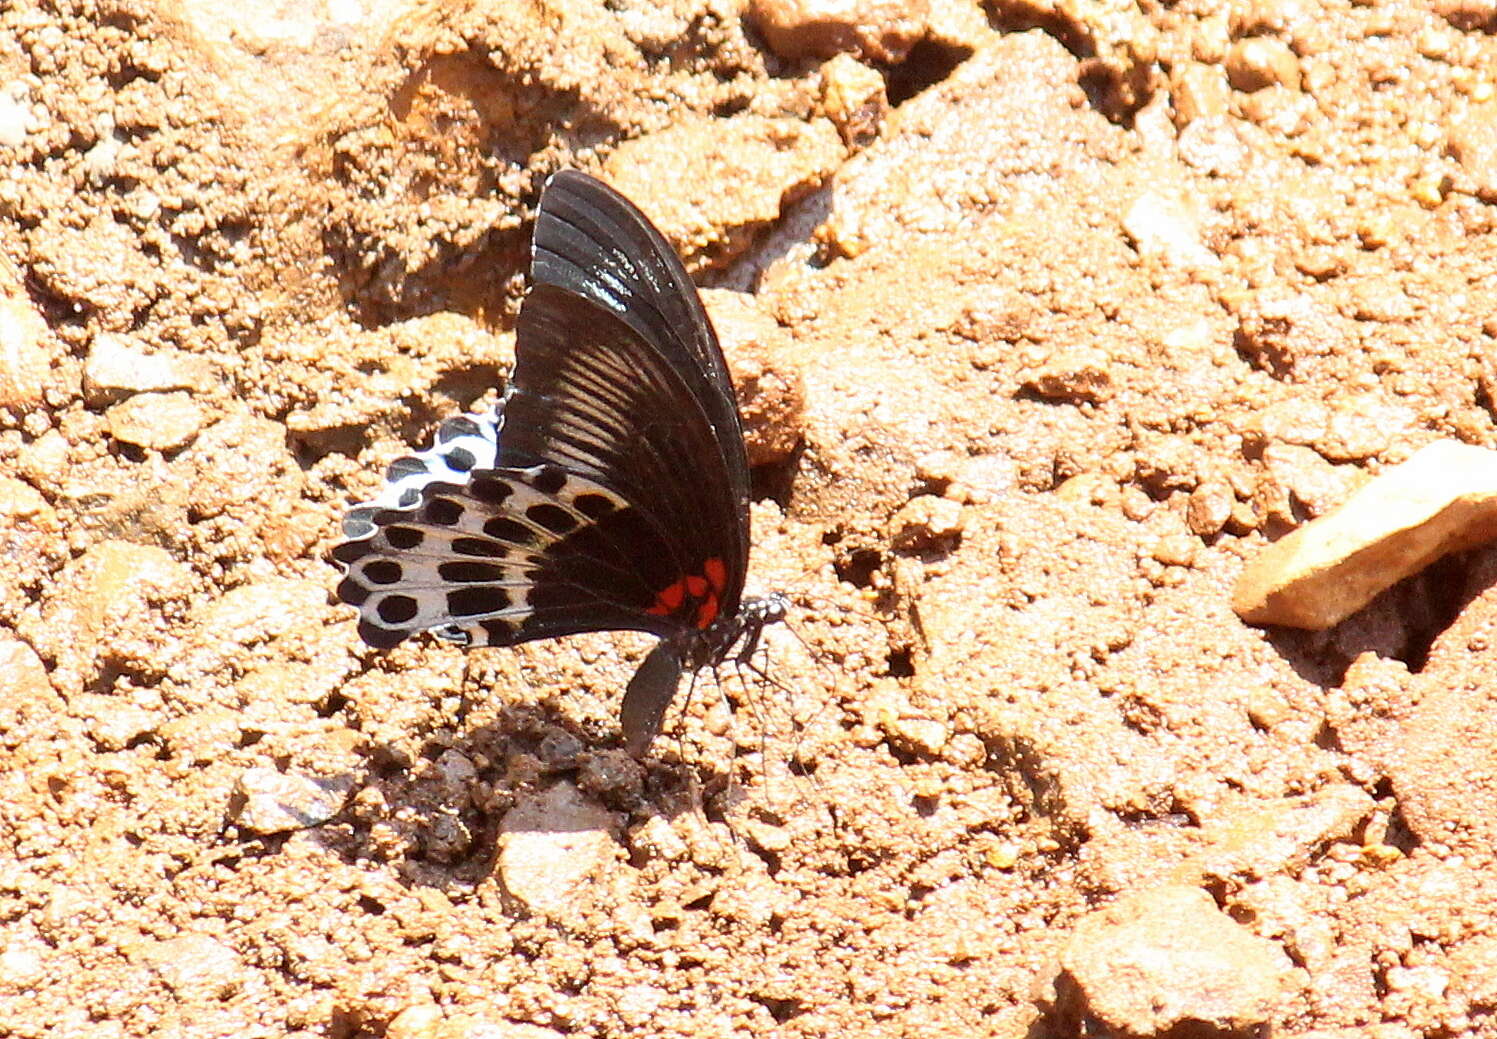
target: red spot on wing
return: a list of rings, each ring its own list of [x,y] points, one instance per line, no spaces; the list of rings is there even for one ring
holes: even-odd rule
[[[723,560],[717,557],[711,557],[706,560],[703,566],[703,571],[715,590],[719,595],[725,590],[727,577],[726,568]]]
[[[725,565],[719,557],[713,557],[704,561],[701,574],[689,574],[677,580],[658,593],[654,603],[645,611],[651,615],[668,616],[680,612],[689,602],[696,607],[690,615],[696,627],[704,629],[710,626],[717,617],[720,609],[720,598],[726,587],[727,573]]]
[[[710,593],[699,605],[696,618],[696,626],[701,629],[709,627],[716,617],[718,612],[718,599],[715,593]]]

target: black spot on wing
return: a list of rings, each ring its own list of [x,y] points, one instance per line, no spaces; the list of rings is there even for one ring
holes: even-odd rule
[[[510,551],[503,545],[487,539],[472,537],[459,537],[452,540],[451,547],[453,552],[462,555],[469,556],[495,558],[506,558]]]
[[[435,497],[426,503],[424,510],[425,519],[430,522],[442,526],[454,526],[460,521],[464,511],[463,506],[458,502],[448,498]]]
[[[418,603],[413,597],[401,594],[386,595],[379,603],[376,610],[380,618],[388,624],[402,624],[411,620],[418,614]]]
[[[385,539],[389,546],[398,550],[410,550],[419,547],[425,538],[423,532],[416,528],[399,526],[386,526],[384,530]]]
[[[467,489],[470,496],[483,503],[496,506],[500,505],[512,495],[513,487],[509,482],[492,476],[477,476],[467,484]]]
[[[439,563],[438,574],[442,580],[455,583],[468,583],[493,582],[501,580],[505,574],[503,568],[492,564],[464,560]]]
[[[371,591],[352,577],[345,577],[338,585],[336,591],[341,601],[355,607],[361,606],[368,598]]]
[[[564,509],[551,503],[540,503],[532,506],[525,511],[528,519],[547,530],[559,535],[568,533],[578,525],[578,520]]]
[[[402,579],[403,570],[400,564],[392,560],[380,559],[369,562],[362,569],[363,576],[373,583],[379,585],[389,585],[397,583]]]
[[[505,589],[489,586],[473,586],[454,590],[448,593],[446,598],[448,610],[454,616],[468,616],[499,611],[509,605],[509,597]]]
[[[597,519],[615,509],[615,503],[606,496],[595,492],[588,492],[578,496],[573,504],[576,509],[591,519]]]
[[[538,490],[545,494],[554,495],[567,484],[567,477],[563,471],[553,466],[543,466],[532,481],[532,485]]]
[[[410,633],[406,629],[390,629],[382,627],[367,619],[361,619],[358,625],[358,632],[361,638],[366,644],[379,649],[389,649],[399,644]]]
[[[519,521],[506,516],[498,516],[486,521],[483,527],[485,534],[497,540],[519,545],[528,545],[534,540],[534,532]]]

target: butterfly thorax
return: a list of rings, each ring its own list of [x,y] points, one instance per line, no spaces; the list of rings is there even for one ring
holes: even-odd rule
[[[689,631],[680,636],[680,655],[683,665],[689,670],[719,666],[731,657],[741,662],[747,661],[756,649],[765,627],[785,620],[789,601],[779,592],[766,596],[743,600],[735,613],[720,617],[704,629]]]

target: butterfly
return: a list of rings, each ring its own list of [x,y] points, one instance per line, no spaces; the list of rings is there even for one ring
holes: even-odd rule
[[[440,425],[432,448],[394,461],[379,495],[348,510],[333,557],[345,570],[337,595],[359,611],[358,633],[369,645],[387,649],[420,630],[466,646],[502,646],[597,630],[639,630],[660,638],[627,686],[620,711],[625,749],[639,758],[657,733],[683,673],[751,658],[764,627],[784,619],[788,603],[783,595],[743,598],[749,551],[749,473],[740,418],[723,354],[696,289],[668,241],[631,202],[602,182],[575,170],[553,174],[542,190],[532,241],[531,284],[517,317],[514,367],[500,403],[488,412],[457,417]]]

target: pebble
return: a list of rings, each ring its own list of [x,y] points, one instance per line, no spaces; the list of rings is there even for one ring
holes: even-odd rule
[[[788,332],[748,294],[720,289],[704,289],[700,293],[727,355],[744,429],[745,446],[751,467],[776,464],[787,461],[802,441],[805,394],[800,368],[793,362],[793,342]]]
[[[1189,204],[1182,198],[1147,190],[1130,204],[1122,218],[1122,227],[1141,256],[1160,258],[1172,266],[1185,270],[1216,266],[1220,261],[1203,245],[1198,221]]]
[[[168,393],[141,393],[109,408],[105,414],[111,435],[121,442],[158,451],[176,450],[192,442],[204,424],[204,410],[185,392]]]
[[[143,958],[149,961],[163,980],[183,1003],[213,1003],[231,996],[239,989],[245,968],[234,950],[208,935],[189,935],[153,944],[143,952]]]
[[[51,723],[53,717],[64,712],[66,706],[50,685],[45,666],[30,645],[17,639],[0,639],[0,746],[11,746],[30,735],[40,736]]]
[[[1246,93],[1254,92],[1276,84],[1298,91],[1300,84],[1299,61],[1292,49],[1283,41],[1266,37],[1250,37],[1235,42],[1228,49],[1225,59],[1225,66],[1228,78],[1233,88]]]
[[[1230,113],[1231,91],[1227,79],[1219,66],[1193,62],[1186,62],[1173,71],[1171,78],[1172,100],[1177,124],[1183,127],[1199,119],[1224,117]]]
[[[1232,512],[1236,499],[1231,487],[1223,481],[1208,479],[1196,487],[1189,496],[1187,508],[1187,523],[1192,532],[1201,537],[1210,537],[1220,533],[1231,518]]]
[[[1092,1017],[1112,1033],[1139,1036],[1163,1035],[1178,1027],[1213,1034],[1251,1034],[1266,1027],[1276,1011],[1291,963],[1277,944],[1254,935],[1221,911],[1209,894],[1195,887],[1170,885],[1153,888],[1093,913],[1079,921],[1060,958],[1061,974],[1057,988],[1064,995],[1072,985],[1080,1018]]]
[[[1045,361],[1034,375],[1024,382],[1025,388],[1047,400],[1074,403],[1100,403],[1110,398],[1114,392],[1108,356],[1101,351],[1084,348],[1065,350]]]
[[[1362,486],[1335,511],[1305,524],[1265,549],[1246,567],[1235,588],[1231,605],[1248,623],[1284,625],[1314,630],[1328,629],[1363,607],[1380,592],[1446,554],[1482,545],[1497,537],[1497,452],[1454,441],[1437,441]]]
[[[0,146],[9,147],[17,147],[24,143],[28,134],[28,125],[30,121],[29,101],[30,92],[23,80],[13,80],[0,87]]]
[[[535,912],[562,917],[575,905],[577,891],[592,879],[601,876],[616,854],[617,844],[613,832],[618,823],[612,814],[588,798],[571,782],[560,781],[538,793],[523,796],[502,818],[498,870],[506,892]]]
[[[960,541],[964,524],[964,513],[959,501],[933,495],[919,495],[903,506],[893,520],[893,543],[897,550],[908,552],[935,551],[949,551]]]
[[[438,1039],[440,1027],[444,1020],[444,1013],[440,1005],[432,1003],[424,1003],[408,1007],[400,1012],[390,1021],[385,1030],[385,1039]]]
[[[12,296],[0,300],[0,408],[26,409],[40,405],[49,362],[47,346],[48,330],[44,319],[25,297]]]
[[[112,539],[98,543],[64,567],[47,597],[23,617],[21,628],[28,642],[42,655],[54,661],[53,682],[61,690],[96,679],[105,660],[146,670],[161,670],[173,637],[164,615],[178,609],[192,588],[192,572],[162,548]]]
[[[86,401],[92,406],[106,405],[137,393],[206,389],[210,381],[209,365],[201,359],[173,351],[148,351],[131,337],[103,331],[95,337],[84,365],[83,386]]]
[[[1450,129],[1447,148],[1450,154],[1461,166],[1478,198],[1487,203],[1497,201],[1497,104],[1490,103],[1475,108]]]
[[[237,825],[256,834],[275,834],[318,825],[332,818],[343,807],[354,787],[354,777],[348,774],[326,777],[315,777],[293,773],[283,773],[273,768],[261,767],[245,770],[236,781],[230,816]]]
[[[806,57],[829,58],[844,51],[878,63],[896,64],[904,60],[913,46],[928,33],[929,0],[751,0],[747,15],[776,55],[791,61]]]
[[[837,128],[844,142],[855,149],[865,147],[876,138],[889,110],[886,85],[883,76],[876,70],[861,63],[849,54],[839,54],[824,64],[821,70],[821,99],[824,112]]]

